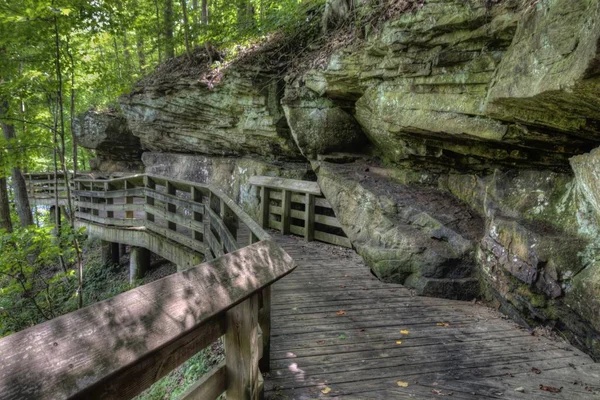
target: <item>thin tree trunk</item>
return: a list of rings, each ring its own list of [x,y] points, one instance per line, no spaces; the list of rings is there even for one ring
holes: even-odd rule
[[[195,28],[198,24],[198,13],[199,5],[198,0],[193,0],[192,3],[193,12],[192,17],[192,22]]]
[[[16,208],[20,220],[21,226],[26,227],[34,223],[28,196],[26,183],[23,177],[20,167],[16,164],[12,169],[12,183],[14,192]],[[3,122],[0,124],[2,127],[4,137],[8,144],[8,151],[13,154],[12,143],[16,139],[16,135],[14,125]],[[0,106],[0,117],[5,116],[8,114],[9,103],[5,99]]]
[[[55,16],[55,25],[56,75],[58,84],[57,99],[60,122],[60,129],[61,149],[60,156],[61,168],[63,173],[70,223],[72,229],[75,229],[74,218],[74,211],[72,204],[69,176],[66,166],[65,155],[66,150],[65,137],[64,109],[63,96],[63,86],[62,73],[60,59],[60,41],[58,25],[58,20]],[[78,307],[83,308],[83,265],[78,241],[74,237],[73,242],[78,260]],[[55,196],[59,216],[60,214],[60,208],[57,193]],[[55,183],[57,186],[56,161],[56,146],[55,149]],[[56,132],[55,134],[55,146],[56,144]],[[54,192],[58,193],[58,189]],[[116,38],[115,43],[116,46]]]
[[[144,39],[142,34],[141,33],[137,33],[136,40],[136,48],[138,60],[139,70],[143,75],[145,72],[146,62],[146,58],[144,50]]]
[[[162,29],[161,31],[160,16],[160,12],[159,7],[158,0],[154,0],[155,5],[156,17],[157,21],[156,24],[157,42],[158,60],[159,64],[162,63],[162,54],[161,47],[162,49],[161,36]]]
[[[0,179],[0,229],[3,229],[10,233],[13,231],[8,194],[7,183],[6,178],[2,177]]]
[[[69,40],[67,38],[67,53],[70,60],[71,66],[71,79],[70,102],[70,126],[72,145],[72,153],[73,175],[73,180],[76,177],[78,168],[78,147],[74,132],[75,104],[76,95],[75,86],[75,68],[73,55],[70,48],[69,44]]]
[[[175,54],[174,50],[173,35],[174,30],[173,7],[173,0],[165,0],[164,15],[164,25],[165,47],[165,55],[166,59],[174,58]]]
[[[208,25],[209,21],[208,4],[208,0],[202,0],[202,7],[201,16],[202,24],[204,25]]]
[[[122,79],[122,69],[120,63],[118,46],[116,38],[116,36],[113,36],[113,45],[115,56],[116,64],[117,72],[118,70],[119,79]]]
[[[191,59],[191,52],[189,34],[189,24],[187,12],[187,7],[186,0],[180,0],[181,5],[183,13],[184,34],[185,44],[187,56]]]

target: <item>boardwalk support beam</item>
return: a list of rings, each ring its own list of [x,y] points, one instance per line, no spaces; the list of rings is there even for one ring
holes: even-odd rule
[[[133,283],[136,279],[140,279],[144,276],[150,265],[150,251],[144,248],[132,246],[130,253],[130,260],[129,277],[130,283]]]

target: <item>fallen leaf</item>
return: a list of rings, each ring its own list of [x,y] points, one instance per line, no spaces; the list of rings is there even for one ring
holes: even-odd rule
[[[402,344],[402,341],[401,340],[397,340],[396,343],[398,345]]]
[[[347,286],[343,285],[338,286],[341,288],[345,288]]]
[[[341,339],[345,339],[348,337],[344,334],[340,334],[338,338]]]
[[[540,369],[533,367],[532,367],[531,371],[536,374],[541,374],[542,371]]]
[[[324,394],[327,394],[331,392],[331,388],[329,387],[326,387],[320,391]]]
[[[438,389],[432,389],[432,393],[436,394],[437,395],[442,395],[442,391]]]
[[[326,343],[325,342],[324,340],[323,340],[316,341],[318,342],[316,343],[321,345]]]
[[[518,387],[514,389],[517,392],[524,393],[525,391],[526,390],[522,387]]]
[[[550,386],[541,385],[539,386],[540,390],[546,391],[552,393],[560,393],[562,389],[562,387],[558,388]]]
[[[409,330],[400,330],[400,333],[404,335],[408,335],[409,334]]]
[[[449,327],[451,325],[448,323],[443,322],[439,322],[438,321],[437,326],[445,327]]]
[[[336,313],[339,317],[340,316],[345,315],[347,313],[343,310],[341,310]]]
[[[401,381],[397,381],[397,385],[400,387],[401,387],[405,388],[409,386],[408,382]]]

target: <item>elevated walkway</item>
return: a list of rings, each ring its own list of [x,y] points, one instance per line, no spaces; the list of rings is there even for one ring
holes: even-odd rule
[[[600,395],[600,364],[564,341],[533,335],[487,307],[474,303],[416,296],[401,285],[385,284],[374,278],[359,256],[349,249],[264,230],[227,197],[213,187],[143,175],[108,180],[76,179],[77,221],[99,237],[148,248],[173,261],[176,253],[184,254],[177,264],[187,267],[197,255],[211,261],[0,340],[0,399],[130,398],[222,335],[226,343],[226,361],[197,382],[182,398],[212,399],[227,391],[227,399],[304,399],[323,398],[386,399],[429,399],[448,396],[459,399],[597,399]],[[292,230],[291,206],[294,193],[268,194],[263,188],[264,223],[286,233]],[[309,237],[313,217],[305,214],[304,237]],[[257,181],[256,185],[274,191],[273,182]],[[315,193],[305,192],[305,204],[313,205]],[[271,199],[281,199],[280,206],[272,206]]]

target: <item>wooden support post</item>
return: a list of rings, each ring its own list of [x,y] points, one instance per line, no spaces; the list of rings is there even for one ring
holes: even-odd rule
[[[131,284],[137,279],[142,278],[146,272],[149,268],[150,264],[150,251],[144,248],[132,246],[131,248],[130,257],[129,280]]]
[[[104,190],[105,192],[109,192],[111,189],[111,185],[107,182],[105,182],[104,185]],[[114,211],[110,210],[109,210],[106,212],[107,218],[114,218]],[[114,203],[114,199],[112,198],[106,198],[106,204],[109,205],[113,205]]]
[[[306,241],[314,241],[315,219],[315,196],[312,194],[306,194],[305,209],[305,228],[304,233]]]
[[[126,196],[126,204],[134,204],[134,197],[130,196]],[[134,211],[126,211],[126,218],[129,219],[133,219],[134,217]],[[134,188],[134,185],[129,182],[126,180],[124,185],[125,187],[125,189],[129,189]]]
[[[225,353],[227,377],[228,382],[226,396],[228,400],[257,400],[261,397],[260,388],[260,373],[258,365],[259,358],[258,305],[258,294],[255,294],[240,304],[229,310],[226,315],[227,330],[225,336]]]
[[[259,239],[251,230],[249,233],[249,243],[247,244],[251,245],[259,241]]]
[[[260,307],[258,320],[262,333],[262,337],[263,341],[262,346],[262,357],[259,362],[259,368],[261,373],[270,372],[270,339],[271,317],[271,285],[262,290],[260,298]]]
[[[202,204],[202,193],[197,187],[191,187],[191,193],[192,201],[200,205]],[[205,231],[200,231],[194,230],[192,233],[194,239],[201,242],[204,242],[204,237]],[[199,212],[193,211],[193,220],[202,224],[203,220],[203,214]]]
[[[281,206],[282,210],[281,221],[281,234],[289,234],[290,230],[291,210],[291,196],[292,192],[284,189],[282,192],[282,202]]]
[[[261,190],[261,213],[260,215],[261,219],[260,221],[262,228],[269,229],[269,217],[270,211],[269,213],[270,201],[270,189],[261,185],[260,192]]]
[[[170,195],[176,195],[176,188],[171,183],[167,181],[166,185],[167,193]],[[171,203],[167,203],[167,211],[172,213],[176,213],[176,205]],[[168,228],[173,231],[177,231],[177,224],[174,222],[168,221]]]
[[[156,185],[153,179],[152,179],[145,175],[144,179],[144,183],[147,190],[148,191],[153,191],[156,189]],[[146,205],[151,206],[149,207],[154,207],[155,203],[155,201],[154,197],[147,195],[150,193],[146,193],[145,198]],[[155,217],[153,213],[146,211],[146,219],[151,222],[155,222]]]
[[[119,258],[123,257],[126,253],[127,248],[126,244],[118,244],[119,246]]]
[[[119,243],[111,242],[111,260],[113,264],[120,264],[120,248]]]

